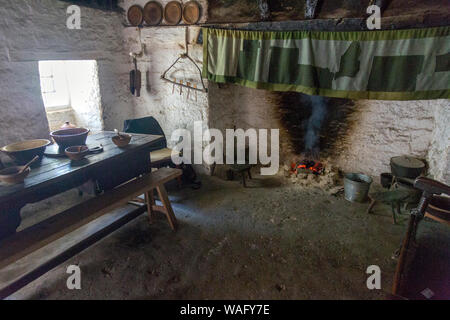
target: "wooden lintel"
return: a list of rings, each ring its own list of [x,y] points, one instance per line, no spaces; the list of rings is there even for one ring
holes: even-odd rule
[[[320,7],[321,4],[321,0],[306,0],[305,11],[305,18],[308,19],[313,19],[316,17],[317,17]]]

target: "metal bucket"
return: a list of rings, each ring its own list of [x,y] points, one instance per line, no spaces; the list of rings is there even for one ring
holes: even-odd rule
[[[349,173],[345,175],[344,181],[345,199],[352,202],[365,202],[367,198],[371,183],[373,182],[372,178],[364,174],[360,173]]]

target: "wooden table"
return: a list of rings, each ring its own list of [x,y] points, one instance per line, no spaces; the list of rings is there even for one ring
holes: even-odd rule
[[[134,134],[130,144],[124,148],[119,148],[113,144],[111,138],[115,133],[106,131],[87,136],[87,146],[92,147],[103,145],[104,151],[101,153],[88,155],[83,161],[73,162],[66,158],[52,158],[44,156],[41,164],[32,170],[30,174],[22,184],[8,185],[0,183],[0,240],[15,233],[21,222],[20,211],[26,204],[37,202],[79,186],[88,181],[96,181],[101,190],[109,190],[139,175],[150,172],[150,151],[155,143],[161,140],[164,136]]]

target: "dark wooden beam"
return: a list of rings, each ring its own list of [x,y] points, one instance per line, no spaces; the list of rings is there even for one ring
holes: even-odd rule
[[[320,19],[293,21],[272,21],[264,22],[216,24],[203,24],[212,27],[227,29],[237,29],[257,31],[293,31],[297,30],[312,31],[363,31],[367,30],[365,18],[345,18],[343,19]],[[437,27],[448,26],[449,15],[445,12],[440,15],[413,16],[409,15],[404,17],[389,17],[381,18],[381,30],[390,30],[401,29],[418,28]]]
[[[386,9],[389,3],[389,0],[370,0],[369,3],[369,5],[376,5],[381,8],[381,13]]]
[[[308,19],[313,19],[317,16],[320,9],[320,6],[322,1],[320,0],[306,0],[305,13],[305,18]]]
[[[266,21],[270,20],[271,16],[269,1],[267,0],[257,0],[258,4],[259,11],[260,13],[260,17],[262,21]]]
[[[104,11],[122,12],[124,10],[118,6],[118,0],[58,0],[83,7],[87,7]]]

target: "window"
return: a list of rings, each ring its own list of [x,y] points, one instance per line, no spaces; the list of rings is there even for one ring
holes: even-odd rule
[[[70,107],[70,94],[69,92],[65,61],[40,61],[39,64],[41,91],[45,107],[51,109],[57,109]]]
[[[63,61],[39,61],[39,67],[41,92],[49,124],[51,130],[59,129],[64,122],[68,121],[77,126],[88,128],[92,130],[102,130],[103,124],[97,61],[93,60],[67,60]]]

